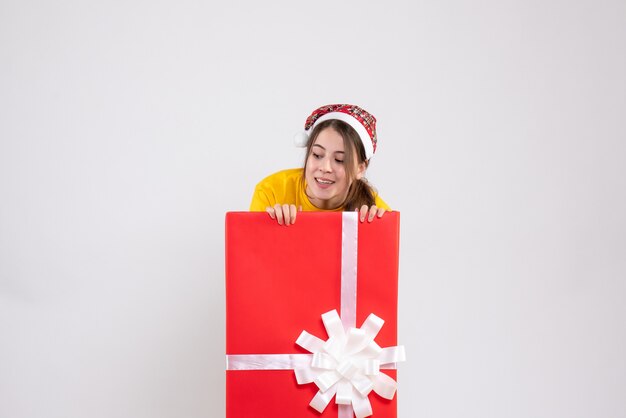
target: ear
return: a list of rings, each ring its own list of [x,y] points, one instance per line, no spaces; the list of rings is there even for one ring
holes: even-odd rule
[[[367,168],[367,164],[366,162],[362,162],[358,164],[357,169],[356,178],[357,180],[361,180],[364,176]]]

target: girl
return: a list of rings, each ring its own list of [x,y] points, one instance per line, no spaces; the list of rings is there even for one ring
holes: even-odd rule
[[[359,211],[361,223],[366,219],[370,222],[376,217],[382,217],[385,211],[390,209],[363,177],[376,148],[377,142],[375,127],[376,120],[373,116],[358,106],[345,104],[337,104],[319,107],[306,119],[305,132],[296,138],[297,145],[308,148],[303,168],[283,170],[267,177],[256,185],[249,211],[267,211],[272,219],[276,219],[280,225],[289,225],[295,223],[297,210],[312,211]]]

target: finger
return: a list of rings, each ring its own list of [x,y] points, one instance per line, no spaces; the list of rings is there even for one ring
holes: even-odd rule
[[[275,211],[273,207],[268,207],[267,206],[266,211],[272,219],[276,219],[275,215]]]
[[[368,218],[368,222],[372,222],[377,212],[377,208],[378,209],[375,205],[372,205],[369,210]]]
[[[293,203],[289,207],[290,210],[291,224],[294,224],[296,220],[296,216],[297,212],[296,207]]]
[[[284,220],[284,225],[286,226],[290,225],[291,218],[290,215],[290,209],[288,204],[283,204],[282,207],[283,214]]]
[[[303,210],[301,205],[300,204],[298,211],[302,212]]]
[[[368,207],[367,205],[363,205],[360,209],[360,221],[363,222],[364,222],[368,211]]]
[[[378,210],[377,217],[380,218],[383,216],[386,211],[384,208],[378,208]]]
[[[274,207],[277,220],[278,220],[278,224],[281,225],[283,224],[283,214],[282,207],[280,204],[276,204]]]

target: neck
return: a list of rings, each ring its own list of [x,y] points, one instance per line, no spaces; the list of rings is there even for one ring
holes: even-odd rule
[[[323,210],[332,210],[340,208],[343,201],[345,201],[346,196],[343,196],[340,200],[339,198],[326,200],[317,198],[311,196],[308,185],[306,185],[305,189],[305,193],[310,202],[316,207]]]

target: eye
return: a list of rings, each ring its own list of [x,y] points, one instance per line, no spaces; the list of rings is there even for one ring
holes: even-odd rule
[[[335,161],[340,164],[343,164],[344,162],[345,161],[341,159],[337,159],[336,157]]]
[[[318,159],[322,158],[322,156],[314,152],[312,152],[312,154],[313,158]]]

